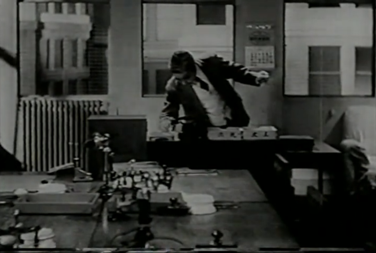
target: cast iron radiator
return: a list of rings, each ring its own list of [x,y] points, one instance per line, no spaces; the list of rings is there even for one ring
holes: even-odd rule
[[[47,171],[52,167],[61,165],[72,161],[75,156],[81,156],[81,166],[85,167],[87,164],[87,157],[84,151],[83,144],[88,137],[88,131],[87,118],[92,115],[97,115],[106,114],[107,110],[107,103],[100,100],[61,100],[50,98],[22,98],[19,105],[17,144],[17,157],[23,161],[26,171],[39,172]]]

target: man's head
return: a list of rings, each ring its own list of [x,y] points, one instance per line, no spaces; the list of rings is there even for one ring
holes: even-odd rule
[[[193,57],[189,52],[185,51],[176,51],[172,56],[170,62],[170,69],[172,73],[172,74],[176,79],[187,82],[194,79],[196,75],[196,68],[195,61]]]

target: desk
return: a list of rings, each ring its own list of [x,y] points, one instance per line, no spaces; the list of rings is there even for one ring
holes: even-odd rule
[[[264,163],[269,161],[268,166],[272,166],[273,157],[275,153],[280,151],[282,148],[279,141],[274,139],[269,140],[230,141],[205,141],[197,143],[184,143],[175,141],[167,142],[148,142],[148,155],[147,153],[148,160],[154,161],[158,161],[172,167],[182,167],[187,166],[193,168],[219,168],[224,169],[228,168],[235,169],[241,169],[248,168],[250,164]]]
[[[230,200],[242,202],[238,209],[222,210],[212,215],[177,217],[153,217],[152,230],[156,236],[162,236],[173,237],[183,242],[185,247],[193,247],[197,244],[206,244],[212,239],[210,235],[215,228],[224,232],[225,238],[237,242],[240,249],[247,250],[263,247],[279,247],[286,248],[297,247],[297,244],[276,212],[272,207],[250,174],[246,171],[236,171],[221,171],[220,176],[187,176],[176,179],[173,185],[173,189],[179,189],[188,193],[212,193],[217,200]],[[120,232],[137,226],[135,218],[130,221],[109,223],[109,235],[105,236],[100,225],[95,232],[90,246],[90,238],[95,229],[95,217],[69,216],[21,216],[20,219],[26,226],[35,225],[50,227],[55,231],[57,246],[64,248],[102,247],[106,246],[106,238],[110,238]],[[8,223],[11,216],[10,208],[0,207],[0,224]],[[92,189],[96,183],[78,183],[73,185],[77,190]],[[27,180],[26,175],[22,180]]]
[[[285,151],[276,155],[281,157],[287,167],[288,173],[294,168],[312,168],[318,170],[318,190],[323,194],[323,175],[324,171],[329,172],[335,176],[341,171],[342,165],[342,157],[341,152],[337,150],[329,145],[320,141],[316,141],[312,152]]]

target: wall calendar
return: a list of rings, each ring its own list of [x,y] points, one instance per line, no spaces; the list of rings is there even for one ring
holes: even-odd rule
[[[246,26],[246,33],[247,39],[245,45],[245,60],[246,66],[252,69],[261,69],[266,70],[275,68],[275,36],[274,25],[270,24],[260,23],[258,24],[250,24]]]
[[[246,66],[252,69],[274,69],[275,67],[275,57],[274,46],[249,46],[245,48],[245,60]]]

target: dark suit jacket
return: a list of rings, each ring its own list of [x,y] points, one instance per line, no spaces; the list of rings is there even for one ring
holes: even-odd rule
[[[227,79],[232,79],[237,82],[255,86],[259,86],[256,81],[256,77],[244,66],[231,62],[227,61],[216,55],[213,56],[206,57],[199,59],[195,59],[198,65],[231,111],[231,119],[229,122],[228,126],[241,127],[248,126],[250,119],[243,105],[241,97],[237,93]],[[165,106],[162,111],[160,118],[161,121],[165,120],[176,119],[179,117],[179,113],[180,105],[182,105],[187,117],[191,118],[207,126],[212,126],[205,110],[191,86],[187,85],[179,85],[178,81],[173,76],[167,83],[166,88],[167,96]]]

